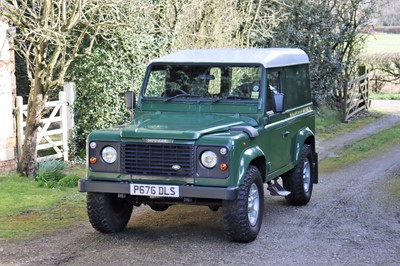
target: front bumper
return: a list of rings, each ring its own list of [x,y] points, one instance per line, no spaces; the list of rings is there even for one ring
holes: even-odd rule
[[[238,191],[238,187],[228,187],[224,188],[216,187],[207,187],[185,186],[179,186],[179,193],[180,197],[185,198],[199,198],[212,199],[233,200],[237,198]],[[117,182],[95,181],[84,179],[80,179],[78,183],[78,188],[79,192],[94,192],[109,193],[126,194],[130,194],[130,182]]]

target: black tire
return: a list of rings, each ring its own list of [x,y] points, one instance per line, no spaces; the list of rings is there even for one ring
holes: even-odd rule
[[[208,206],[211,211],[216,212],[219,210],[220,206],[214,205],[210,205]]]
[[[165,211],[171,206],[167,204],[156,203],[154,204],[149,204],[150,208],[155,211],[159,211],[160,212]]]
[[[314,160],[311,147],[305,143],[302,149],[300,161],[298,163],[291,171],[282,176],[283,181],[283,185],[285,189],[291,192],[286,198],[292,205],[299,206],[306,205],[311,198],[313,187],[314,176],[315,176],[313,164],[314,164]]]
[[[130,195],[124,198],[119,198],[117,194],[105,193],[97,193],[87,192],[87,211],[90,223],[91,223],[93,228],[100,232],[105,233],[113,233],[121,231],[125,228],[129,220],[132,213],[133,203],[130,199]]]
[[[238,198],[235,200],[223,200],[223,209],[224,213],[223,217],[225,230],[228,236],[232,241],[239,242],[250,242],[256,239],[261,227],[263,215],[263,209],[264,197],[263,184],[261,174],[257,167],[250,165],[246,173],[246,176],[243,184],[239,188]]]

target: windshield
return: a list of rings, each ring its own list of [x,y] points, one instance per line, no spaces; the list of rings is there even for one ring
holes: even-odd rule
[[[145,98],[150,97],[155,97],[163,99],[165,101],[169,101],[181,99],[209,100],[216,102],[225,100],[252,101],[258,100],[260,93],[261,77],[262,71],[260,66],[221,66],[199,65],[178,65],[152,64],[149,76],[144,93]]]

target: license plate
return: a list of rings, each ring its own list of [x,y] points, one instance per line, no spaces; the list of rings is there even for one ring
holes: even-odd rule
[[[169,197],[179,197],[179,186],[156,185],[141,184],[130,184],[130,195],[148,196]]]

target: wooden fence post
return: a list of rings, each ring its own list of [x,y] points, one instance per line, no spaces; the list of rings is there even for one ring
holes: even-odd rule
[[[60,91],[62,92],[59,92],[59,101],[62,103],[60,111],[61,119],[62,136],[63,148],[63,155],[64,161],[68,161],[68,154],[69,150],[68,145],[68,124],[67,119],[68,113],[66,101],[66,94],[64,91]]]
[[[344,87],[343,100],[343,122],[348,122],[346,121],[347,117],[347,111],[348,107],[347,109],[348,92],[348,81],[345,81]]]
[[[67,109],[67,125],[68,135],[68,139],[71,139],[73,136],[74,120],[74,116],[73,105],[76,98],[76,88],[74,83],[70,82],[64,84],[64,92],[66,93]]]
[[[24,128],[23,109],[23,97],[21,96],[17,96],[16,99],[16,104],[17,112],[16,116],[17,120],[17,144],[18,148],[17,155],[18,160],[20,159],[22,152],[22,147],[24,139],[23,130],[24,132]]]

